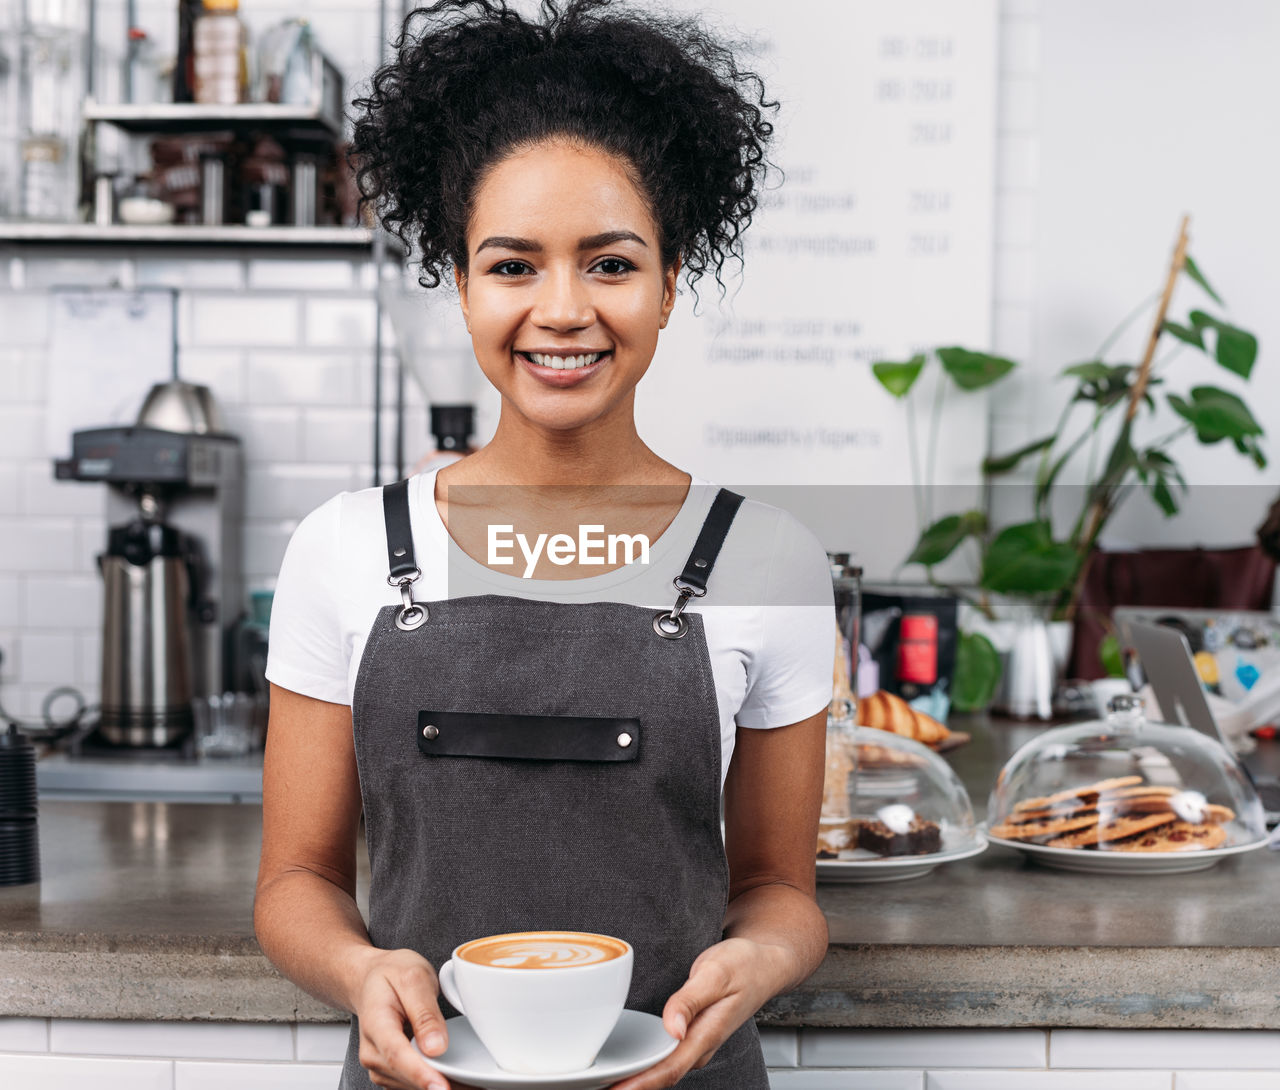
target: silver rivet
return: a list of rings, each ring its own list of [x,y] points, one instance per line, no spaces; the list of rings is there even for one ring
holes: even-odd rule
[[[697,559],[694,563],[694,567],[701,569],[707,567],[707,561],[704,559]]]
[[[424,737],[429,740],[435,739],[439,734],[439,730],[434,724],[427,724],[423,729],[422,733]]]
[[[624,732],[618,735],[617,740],[618,745],[623,748],[630,746],[633,740],[631,734]]]
[[[403,547],[399,547],[394,550],[394,555],[398,557],[403,557],[406,553],[406,549]]]

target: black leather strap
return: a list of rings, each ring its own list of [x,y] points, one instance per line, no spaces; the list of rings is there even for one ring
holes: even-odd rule
[[[455,712],[419,710],[416,731],[419,751],[426,756],[479,757],[558,761],[619,762],[635,761],[640,754],[641,722],[634,718],[620,718]]]
[[[721,487],[717,494],[679,579],[701,591],[705,591],[710,574],[737,511],[745,497]]]
[[[413,545],[408,497],[408,480],[404,480],[383,486],[383,507],[388,551],[389,579],[393,583],[404,577],[419,575]]]

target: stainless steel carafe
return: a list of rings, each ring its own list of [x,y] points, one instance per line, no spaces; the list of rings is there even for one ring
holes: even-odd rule
[[[192,551],[182,533],[170,525],[141,518],[110,530],[107,551],[98,559],[104,583],[101,707],[101,734],[114,745],[165,746],[175,742],[192,729],[192,668],[191,631],[194,561]]]

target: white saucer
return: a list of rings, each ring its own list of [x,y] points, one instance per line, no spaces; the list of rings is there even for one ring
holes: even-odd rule
[[[986,833],[992,843],[1016,850],[1046,866],[1061,870],[1083,873],[1133,875],[1189,873],[1210,868],[1226,857],[1258,850],[1267,844],[1266,837],[1221,848],[1194,851],[1137,853],[1133,852],[1060,848],[995,837]]]
[[[426,1058],[428,1063],[446,1076],[486,1090],[512,1090],[516,1088],[538,1088],[542,1090],[598,1090],[651,1067],[675,1050],[679,1042],[667,1034],[659,1017],[641,1011],[625,1010],[591,1067],[577,1072],[553,1075],[532,1075],[509,1072],[499,1068],[477,1037],[465,1015],[447,1019],[449,1046],[442,1056]]]

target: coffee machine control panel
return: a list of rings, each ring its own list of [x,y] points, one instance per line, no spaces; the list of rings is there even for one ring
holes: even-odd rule
[[[212,488],[224,483],[234,455],[228,453],[238,448],[239,440],[233,436],[192,435],[142,427],[112,427],[76,431],[72,436],[72,456],[55,462],[55,477],[63,480],[100,481],[113,484],[142,483],[167,484],[189,488]]]

